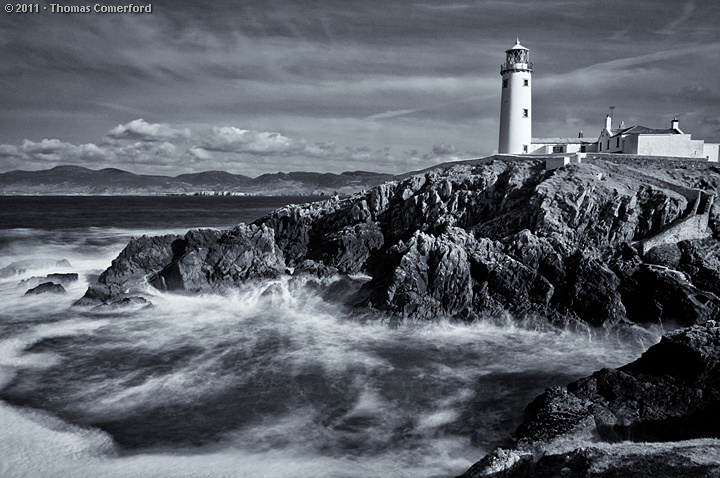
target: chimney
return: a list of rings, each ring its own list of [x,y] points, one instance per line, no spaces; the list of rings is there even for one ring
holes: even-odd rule
[[[584,137],[583,135],[583,131],[581,130],[578,135],[578,138],[582,138]]]
[[[680,131],[679,126],[679,120],[675,117],[671,122],[671,129],[678,131]]]
[[[610,132],[612,129],[612,118],[609,114],[608,116],[607,114],[605,124],[605,129],[609,130]]]

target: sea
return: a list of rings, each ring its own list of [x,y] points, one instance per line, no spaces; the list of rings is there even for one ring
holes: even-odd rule
[[[630,340],[607,334],[537,328],[508,315],[464,323],[441,318],[421,322],[356,319],[335,303],[325,301],[316,288],[285,279],[260,280],[217,294],[184,295],[148,289],[144,293],[151,305],[112,310],[72,306],[134,236],[187,232],[190,228],[226,228],[256,219],[282,205],[309,201],[302,197],[0,197],[0,477],[316,477],[454,477],[495,447],[504,444],[521,419],[525,406],[548,387],[566,384],[603,367],[616,367],[635,359],[660,336],[652,332]],[[77,273],[80,279],[65,286],[67,294],[24,295],[26,291],[49,273]]]

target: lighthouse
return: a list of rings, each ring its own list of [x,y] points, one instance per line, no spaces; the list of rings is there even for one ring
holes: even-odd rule
[[[505,63],[501,65],[502,85],[499,142],[498,153],[517,154],[527,153],[531,143],[531,121],[532,117],[531,102],[531,78],[533,66],[529,59],[529,50],[521,45],[518,39],[515,45],[507,51]]]

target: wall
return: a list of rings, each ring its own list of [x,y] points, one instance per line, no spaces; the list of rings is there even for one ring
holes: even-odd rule
[[[637,154],[638,148],[638,135],[629,135],[624,138],[622,142],[623,146],[623,153],[628,154]]]
[[[571,163],[576,164],[580,164],[585,156],[585,153],[577,153],[572,156],[559,156],[551,158],[547,158],[545,161],[545,170],[554,170],[562,167]]]
[[[598,151],[601,144],[602,146],[602,152],[617,153],[624,152],[624,139],[621,137],[619,147],[617,144],[617,136],[613,136],[609,133],[607,129],[604,129],[601,134],[598,140]],[[609,140],[609,146],[607,145]]]
[[[716,143],[704,143],[703,150],[703,155],[708,161],[713,162],[717,162],[720,158],[720,144]]]
[[[633,151],[629,150],[624,152],[632,154],[669,156],[695,158],[704,158],[703,151],[703,140],[691,140],[689,134],[675,135],[669,134],[667,135],[637,135],[637,151]]]

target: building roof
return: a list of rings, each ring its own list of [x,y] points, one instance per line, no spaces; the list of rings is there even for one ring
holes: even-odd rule
[[[612,136],[616,136],[620,134],[629,134],[633,135],[646,134],[682,134],[676,130],[671,128],[663,129],[658,129],[643,127],[645,126],[636,125],[627,128],[619,129],[612,129]]]
[[[584,138],[578,138],[575,137],[571,138],[531,138],[531,144],[588,144],[595,143],[598,141],[596,139]]]

